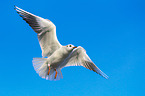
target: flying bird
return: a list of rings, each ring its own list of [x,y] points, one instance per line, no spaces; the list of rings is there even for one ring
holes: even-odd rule
[[[88,69],[92,70],[97,73],[103,77],[107,79],[109,77],[99,69],[92,61],[86,53],[86,51],[83,47],[79,46],[78,47],[71,44],[69,44],[65,46],[61,45],[58,40],[56,34],[56,27],[50,20],[37,16],[22,9],[16,6],[14,8],[20,16],[21,17],[26,21],[37,34],[37,35],[42,52],[42,58],[33,58],[32,62],[35,70],[39,75],[41,77],[47,80],[58,80],[62,78],[63,78],[61,71],[62,68],[70,66],[82,66]]]

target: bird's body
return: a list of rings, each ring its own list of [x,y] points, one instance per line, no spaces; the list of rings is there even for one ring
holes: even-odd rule
[[[67,50],[67,48],[63,46],[57,50],[49,57],[48,58],[47,63],[48,61],[48,65],[49,63],[51,67],[52,66],[54,68],[58,68],[65,60],[73,50],[73,47],[71,50]]]
[[[70,44],[66,46],[62,46],[57,39],[56,32],[56,28],[55,26],[50,20],[42,18],[26,11],[20,8],[15,6],[15,9],[20,16],[28,23],[37,34],[37,35],[40,45],[42,52],[42,58],[33,58],[33,65],[35,70],[39,75],[41,77],[50,80],[58,80],[61,78],[63,78],[61,71],[62,68],[70,66],[82,66],[88,69],[92,70],[102,76],[107,79],[109,77],[104,73],[94,64],[86,53],[85,49],[81,47],[82,46],[77,47],[71,44]]]

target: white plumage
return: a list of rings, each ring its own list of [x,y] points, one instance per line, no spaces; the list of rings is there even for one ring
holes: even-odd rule
[[[39,42],[42,52],[42,58],[33,58],[33,65],[35,70],[39,75],[39,76],[48,80],[58,80],[61,78],[63,78],[61,71],[62,68],[70,66],[82,66],[88,69],[92,70],[102,76],[107,79],[109,77],[104,73],[94,64],[86,53],[85,49],[81,47],[82,46],[77,47],[71,44],[70,44],[66,46],[62,46],[57,39],[56,32],[56,27],[50,20],[42,18],[26,11],[16,6],[15,5],[15,9],[20,16],[28,23],[37,34]]]

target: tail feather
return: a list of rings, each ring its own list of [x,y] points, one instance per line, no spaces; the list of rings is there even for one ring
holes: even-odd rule
[[[62,69],[58,69],[57,72],[58,72],[58,76],[55,78],[58,80],[62,79],[63,77],[61,70]]]
[[[40,77],[45,78],[47,74],[48,68],[46,63],[45,63],[47,59],[45,58],[33,58],[33,62],[32,60],[33,64],[33,66],[36,72],[37,73],[38,73]]]
[[[52,67],[50,70],[49,76],[48,73],[49,68],[46,62],[47,58],[33,58],[33,62],[32,60],[33,64],[33,66],[36,72],[37,73],[38,73],[40,77],[45,79],[48,80],[61,80],[59,79],[63,78],[61,71],[61,69],[57,68],[59,69],[55,69],[57,70],[57,75],[56,79],[55,76],[56,72],[55,71]]]

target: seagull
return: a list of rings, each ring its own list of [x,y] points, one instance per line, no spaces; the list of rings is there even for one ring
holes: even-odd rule
[[[59,80],[63,78],[63,76],[61,70],[62,68],[70,66],[82,66],[95,72],[105,78],[108,79],[108,76],[99,69],[92,61],[86,53],[86,51],[83,47],[79,46],[78,47],[71,44],[69,44],[65,46],[61,45],[58,40],[56,34],[56,27],[50,20],[37,16],[22,9],[16,6],[14,6],[14,8],[23,20],[25,20],[29,25],[37,34],[37,35],[42,52],[42,58],[33,58],[32,62],[33,64],[34,70],[38,73],[40,77],[45,79],[48,80]]]

